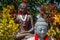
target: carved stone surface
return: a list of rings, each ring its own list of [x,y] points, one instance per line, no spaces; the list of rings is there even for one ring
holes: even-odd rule
[[[19,6],[18,9],[18,14],[16,18],[17,22],[18,20],[20,25],[19,27],[19,31],[16,36],[17,40],[26,40],[24,39],[28,38],[34,34],[30,33],[33,31],[33,21],[32,17],[27,11],[27,3],[22,2]]]
[[[34,29],[35,35],[38,34],[38,40],[46,40],[44,38],[46,37],[46,33],[48,30],[48,23],[45,22],[44,18],[41,17],[41,14],[38,18],[34,28],[35,30]],[[28,40],[34,40],[35,38],[35,36],[32,37],[27,39]],[[54,40],[52,38],[47,36],[48,40]]]

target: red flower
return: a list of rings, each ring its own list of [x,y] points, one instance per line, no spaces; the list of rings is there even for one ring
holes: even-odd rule
[[[42,11],[46,10],[45,9],[45,6],[41,6],[40,9]]]
[[[35,40],[38,40],[38,34],[35,35]]]
[[[8,10],[11,12],[9,13],[13,13],[14,11],[14,9],[12,8]]]
[[[39,36],[38,34],[35,34],[34,38],[35,36],[35,40],[38,40]],[[44,40],[49,40],[48,36],[46,36],[45,35]]]
[[[47,35],[46,37],[45,35],[44,40],[49,40]]]
[[[29,1],[27,0],[21,0],[25,3],[27,3]]]
[[[44,16],[44,12],[42,11],[40,12],[41,16]]]

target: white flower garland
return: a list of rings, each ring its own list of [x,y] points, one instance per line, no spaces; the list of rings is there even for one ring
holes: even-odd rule
[[[21,14],[20,17],[22,21],[26,21],[27,17],[27,15],[25,15],[24,19]]]

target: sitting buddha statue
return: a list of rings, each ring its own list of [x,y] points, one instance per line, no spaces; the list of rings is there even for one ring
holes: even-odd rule
[[[26,38],[34,34],[30,33],[33,31],[33,21],[32,17],[27,9],[27,4],[23,2],[19,5],[18,10],[18,14],[16,18],[16,21],[18,21],[20,25],[19,27],[19,31],[17,35],[16,36],[17,39],[20,38],[20,40],[23,40],[21,39]]]

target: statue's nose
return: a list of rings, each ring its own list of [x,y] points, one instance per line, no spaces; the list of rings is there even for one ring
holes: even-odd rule
[[[41,33],[44,34],[45,32],[46,31],[42,30]]]

